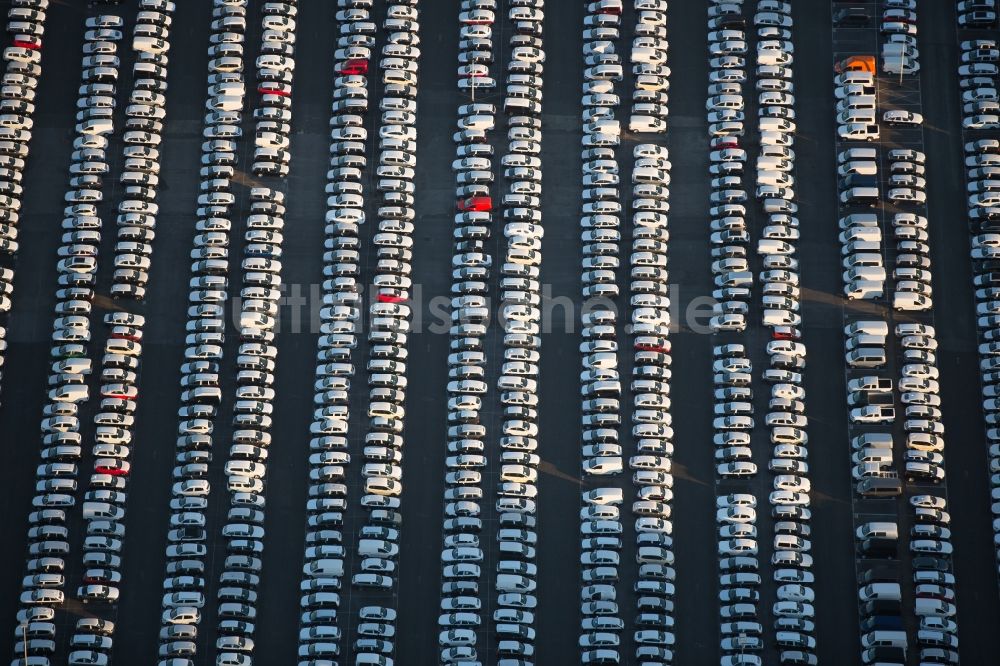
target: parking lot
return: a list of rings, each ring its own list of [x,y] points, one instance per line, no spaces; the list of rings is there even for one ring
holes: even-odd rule
[[[997,28],[959,26],[955,1],[918,3],[912,18],[905,2],[569,2],[519,0],[373,3],[362,0],[58,2],[4,0],[0,9],[44,9],[33,39],[16,10],[8,18],[0,128],[0,196],[4,295],[0,432],[10,454],[0,473],[6,522],[0,595],[8,622],[0,648],[16,664],[406,664],[445,663],[902,664],[995,662],[1000,608],[995,520],[1000,510],[995,357],[997,254],[998,188],[984,184],[1000,146],[965,144],[1000,139],[1000,122],[967,100],[991,102],[997,73],[962,83],[962,64],[993,61]],[[114,79],[80,62],[86,43],[117,57]],[[32,107],[17,106],[31,69],[40,53]],[[104,178],[79,179],[82,162],[105,162]],[[887,391],[856,389],[868,377],[889,381]],[[859,347],[881,350],[881,362],[849,355]],[[846,275],[850,256],[874,269]],[[922,116],[889,123],[889,109]]]

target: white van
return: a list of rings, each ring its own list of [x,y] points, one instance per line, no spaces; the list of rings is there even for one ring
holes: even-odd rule
[[[873,176],[877,175],[877,162],[869,160],[852,160],[841,164],[838,168],[838,176],[845,176],[851,174],[868,175]]]
[[[706,106],[707,110],[721,109],[743,110],[744,106],[744,100],[742,96],[736,95],[718,95],[708,99]]]
[[[888,336],[889,330],[888,323],[884,321],[874,320],[860,320],[851,323],[844,327],[844,335],[852,336],[860,333],[884,337]]]
[[[517,264],[535,266],[540,265],[541,257],[541,253],[534,250],[518,247],[512,247],[508,249],[506,258],[509,262]]]
[[[851,282],[856,280],[885,282],[887,275],[885,268],[881,266],[859,266],[844,272],[843,276],[845,282]]]
[[[584,459],[582,465],[583,470],[588,474],[603,475],[617,474],[623,472],[623,462],[621,457],[617,456],[599,456],[596,457]],[[618,501],[621,501],[619,497]]]
[[[108,118],[99,118],[85,121],[77,125],[77,131],[82,134],[91,135],[96,135],[111,134],[114,130],[113,121]]]
[[[884,349],[879,348],[866,347],[853,350],[844,355],[848,364],[852,367],[884,367],[886,360]]]
[[[835,81],[836,85],[841,86],[853,84],[870,85],[874,85],[874,75],[870,72],[857,70],[853,70],[842,73],[835,77]]]
[[[854,455],[855,464],[868,463],[874,463],[888,465],[892,465],[894,459],[891,448],[871,447],[864,447]],[[866,538],[870,536],[887,536],[884,534],[873,534],[867,529],[871,522],[858,528],[859,538]],[[895,534],[895,523],[886,523],[893,526],[893,533]],[[862,530],[866,530],[863,535]],[[894,534],[893,538],[898,538]]]
[[[893,442],[891,433],[865,433],[852,439],[852,447],[856,450],[866,447],[892,448]]]
[[[872,600],[882,600],[901,601],[901,588],[899,583],[893,583],[883,582],[881,583],[873,583],[866,585],[859,590],[859,598],[861,602]]]
[[[768,156],[762,155],[757,158],[756,164],[758,171],[791,171],[791,162],[784,158],[776,156]]]
[[[486,131],[494,129],[495,123],[494,116],[483,114],[464,117],[460,122],[462,129],[470,129]]]
[[[664,50],[656,49],[649,47],[639,47],[633,46],[631,50],[630,59],[632,63],[646,63],[656,65],[663,65],[666,61],[666,56]]]
[[[854,160],[866,160],[873,161],[877,159],[877,151],[873,148],[851,148],[838,154],[838,161],[842,163]]]
[[[792,55],[785,51],[778,49],[759,49],[757,52],[757,65],[789,65],[792,61]]]
[[[917,598],[914,600],[915,612],[917,616],[951,617],[955,615],[956,611],[955,605],[938,599],[924,598]]]
[[[641,74],[636,77],[634,86],[638,90],[644,90],[657,91],[666,90],[669,86],[669,80],[665,77],[647,74]]]
[[[835,110],[839,113],[852,109],[870,109],[874,110],[876,107],[876,95],[851,95],[837,102]]]
[[[884,280],[880,281],[870,280],[853,280],[844,286],[844,294],[850,300],[870,300],[884,297]]]
[[[583,499],[585,503],[601,505],[611,504],[615,505],[620,504],[623,500],[623,493],[622,489],[613,487],[607,488],[599,488],[583,493]]]
[[[763,168],[758,161],[756,181],[758,185],[765,185],[779,187],[789,187],[792,183],[792,179],[791,175],[784,171],[772,169]]]
[[[89,387],[85,384],[65,384],[48,391],[49,400],[55,402],[64,402],[75,403],[87,400],[89,397]]]
[[[245,492],[248,493],[259,493],[263,492],[263,483],[261,479],[251,477],[234,475],[227,478],[227,486],[229,491],[235,493]]]
[[[670,180],[670,176],[667,171],[654,167],[639,167],[633,170],[632,179],[633,183],[656,183],[669,184]]]
[[[216,95],[209,100],[206,105],[209,109],[217,111],[240,111],[243,106],[243,97],[236,95]]]
[[[885,345],[885,337],[871,334],[859,333],[850,336],[845,343],[845,349],[848,351],[865,347],[881,347]]]
[[[505,113],[510,114],[528,114],[537,115],[541,113],[541,105],[536,101],[523,98],[505,98],[503,108]]]
[[[325,577],[329,576],[336,577],[343,577],[344,567],[343,559],[337,558],[323,558],[310,561],[303,566],[303,573],[308,576],[313,577]]]
[[[801,322],[801,317],[798,313],[777,309],[764,309],[762,312],[762,324],[765,326],[798,326]]]
[[[136,36],[133,40],[133,50],[147,52],[157,54],[162,54],[170,50],[170,44],[164,40],[146,36]]]
[[[795,250],[793,246],[785,241],[778,239],[771,239],[765,238],[758,241],[757,251],[758,255],[787,255],[794,254]]]
[[[849,229],[853,227],[870,227],[879,228],[879,221],[876,213],[853,213],[839,219],[839,227],[843,230]]]
[[[843,191],[840,195],[840,200],[843,205],[866,205],[872,207],[876,206],[879,201],[879,191],[877,187],[855,187]]]
[[[907,637],[905,631],[883,630],[876,630],[871,632],[864,634],[861,639],[863,647],[868,648],[888,647],[907,648]]]
[[[857,253],[866,252],[878,253],[881,249],[881,243],[876,241],[854,240],[856,241],[851,241],[842,247],[842,255],[845,256]]]
[[[879,242],[883,239],[880,227],[876,226],[856,226],[847,229],[839,234],[839,238],[840,242],[845,244],[857,241]]]
[[[120,520],[124,515],[124,510],[116,504],[106,502],[92,501],[83,502],[83,518],[89,520],[95,519],[114,520]]]

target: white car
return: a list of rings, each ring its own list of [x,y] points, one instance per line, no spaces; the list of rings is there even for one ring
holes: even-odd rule
[[[923,124],[923,116],[918,113],[902,110],[888,110],[883,113],[882,121],[892,126],[914,126]]]

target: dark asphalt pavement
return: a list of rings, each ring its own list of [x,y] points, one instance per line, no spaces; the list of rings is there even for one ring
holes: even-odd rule
[[[159,217],[148,299],[139,309],[147,319],[127,526],[123,596],[117,614],[115,665],[155,663],[186,304],[188,268],[197,192],[210,2],[180,0],[174,18]],[[796,176],[803,236],[799,244],[803,286],[820,297],[803,301],[804,336],[811,352],[805,375],[809,416],[818,648],[822,664],[855,664],[858,660],[851,503],[844,396],[837,213],[835,207],[830,17],[825,3],[799,3],[795,5],[796,85],[798,121]],[[1000,646],[1000,600],[993,551],[964,209],[953,4],[942,0],[920,5],[923,105],[929,178],[930,226],[944,417],[950,444],[947,455],[963,663],[977,666],[994,663]],[[0,469],[0,508],[8,521],[0,563],[0,614],[12,629],[24,559],[26,520],[34,483],[55,287],[55,260],[79,73],[84,3],[51,3],[25,195],[0,413],[0,431],[9,459]],[[556,308],[543,336],[540,388],[539,572],[536,663],[559,666],[577,661],[579,626],[579,397],[578,312]],[[682,328],[673,336],[674,534],[677,574],[675,663],[693,666],[717,662],[718,614],[711,422],[711,338]],[[432,664],[437,645],[448,336],[424,328],[410,336],[402,533],[398,602],[397,664]],[[303,548],[316,334],[293,331],[287,309],[278,342],[275,410],[256,662],[269,665],[293,664],[298,634],[298,587]],[[707,77],[705,3],[676,0],[669,5],[671,88],[669,148],[673,165],[670,268],[683,312],[694,298],[710,294],[707,150],[704,102]],[[423,300],[426,325],[430,298],[449,295],[453,203],[452,135],[460,97],[456,89],[457,3],[422,3],[417,185],[413,277]],[[541,278],[552,296],[579,302],[581,3],[547,2],[542,205],[546,231]],[[320,281],[333,48],[333,1],[300,0],[291,156],[283,280],[305,295]],[[218,535],[228,503],[221,471],[228,447],[236,336],[232,330],[223,365],[223,402],[217,427],[209,533]],[[366,397],[363,372],[358,373],[351,441],[353,461],[360,460]],[[198,664],[213,664],[215,612],[207,609]],[[353,463],[345,537],[357,532],[358,466]],[[255,56],[260,1],[250,1],[247,61]],[[213,543],[207,598],[214,599],[223,552]],[[634,607],[623,583],[622,614],[629,634]],[[490,372],[497,372],[500,333],[491,331]],[[242,216],[234,212],[232,257],[238,256]],[[757,326],[747,334],[748,347],[763,348],[764,334]],[[358,602],[349,601],[341,627],[356,624]],[[12,631],[0,630],[0,655],[10,654]],[[495,525],[486,524],[484,547],[495,549]],[[240,288],[238,261],[232,261],[231,293]],[[491,591],[494,572],[486,569],[480,587]],[[493,645],[485,644],[485,663],[496,663]],[[765,583],[761,601],[773,600],[773,584]],[[75,521],[73,543],[79,544],[84,523]],[[497,53],[510,49],[498,28]],[[489,501],[496,478],[483,478]],[[135,2],[119,10],[135,15]],[[492,418],[491,439],[501,420]]]

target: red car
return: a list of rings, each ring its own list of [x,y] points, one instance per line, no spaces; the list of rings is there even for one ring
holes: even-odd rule
[[[345,62],[345,64],[340,68],[339,73],[342,75],[367,75],[369,65],[367,60],[359,59],[352,59]]]
[[[401,297],[388,294],[379,293],[377,297],[378,302],[387,303],[399,303],[404,302],[408,299]]]
[[[772,338],[776,340],[799,340],[801,337],[801,333],[798,328],[790,326],[775,326],[772,332]]]
[[[664,346],[660,345],[646,344],[640,344],[642,343],[634,345],[635,351],[645,351],[656,352],[666,354],[670,353],[670,349],[669,345]]]
[[[459,211],[487,212],[492,210],[492,202],[490,196],[473,196],[457,202],[456,206]]]
[[[131,385],[127,386],[119,384],[107,385],[103,387],[101,393],[102,397],[119,399],[132,401],[137,399],[138,392],[136,387]]]
[[[41,49],[41,41],[35,39],[31,41],[21,40],[13,40],[13,46],[33,50],[37,50]]]
[[[273,87],[259,86],[257,90],[261,94],[271,94],[286,97],[291,97],[291,92],[289,86],[282,85],[281,87]]]
[[[130,462],[123,460],[115,460],[113,464],[95,465],[95,472],[101,474],[108,474],[114,476],[128,476],[130,471]],[[110,462],[105,459],[105,463]]]
[[[732,137],[724,136],[726,137],[714,137],[711,142],[711,146],[713,149],[720,150],[728,148],[739,148],[739,141]]]

